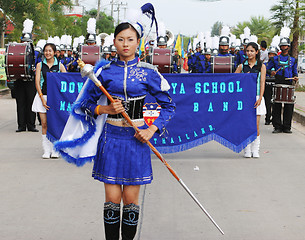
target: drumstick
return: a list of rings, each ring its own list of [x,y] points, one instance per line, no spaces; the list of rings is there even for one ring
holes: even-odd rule
[[[293,78],[285,78],[285,80],[294,80],[294,76]],[[299,79],[299,77],[295,77],[298,79]]]
[[[283,68],[284,67],[280,67],[275,73],[276,74],[279,70]]]

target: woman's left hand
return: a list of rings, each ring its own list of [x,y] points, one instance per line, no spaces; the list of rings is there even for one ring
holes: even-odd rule
[[[143,129],[139,131],[139,132],[134,135],[140,142],[145,143],[151,139],[157,129],[156,130],[152,130],[156,128],[152,127],[153,125],[152,126],[146,129]]]
[[[255,107],[253,108],[257,108],[261,103],[262,97],[260,97],[255,103]]]

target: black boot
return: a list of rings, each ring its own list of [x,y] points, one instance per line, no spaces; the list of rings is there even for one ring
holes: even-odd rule
[[[122,228],[122,240],[133,240],[136,234],[139,215],[139,206],[132,203],[133,204],[125,205],[123,208]]]
[[[105,236],[106,240],[119,240],[120,220],[120,204],[116,204],[111,202],[106,202],[104,205],[104,222]]]

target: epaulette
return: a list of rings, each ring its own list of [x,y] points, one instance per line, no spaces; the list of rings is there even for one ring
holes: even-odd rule
[[[157,67],[149,63],[143,62],[138,62],[137,65],[137,67],[141,67],[155,70]]]

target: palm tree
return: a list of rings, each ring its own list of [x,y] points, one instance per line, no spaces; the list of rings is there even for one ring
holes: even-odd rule
[[[251,17],[249,21],[240,22],[233,28],[232,33],[237,36],[238,39],[240,35],[244,33],[244,29],[245,27],[249,27],[251,31],[251,34],[255,35],[258,37],[258,41],[264,40],[268,42],[266,43],[271,43],[272,38],[274,35],[275,30],[270,20],[262,16],[257,16],[259,17]]]
[[[273,14],[271,18],[272,21],[276,28],[276,33],[278,34],[283,26],[287,26],[291,28],[291,33],[293,36],[292,44],[291,46],[292,52],[292,56],[296,58],[298,57],[298,45],[299,37],[302,32],[302,28],[304,23],[305,0],[281,0],[278,5],[273,5],[270,10]]]

